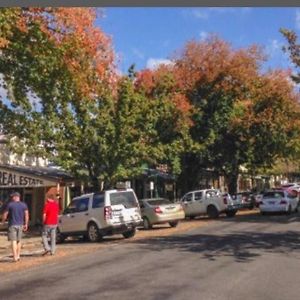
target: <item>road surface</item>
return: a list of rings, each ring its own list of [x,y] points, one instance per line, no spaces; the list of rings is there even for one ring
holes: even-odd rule
[[[207,225],[182,234],[133,241],[129,243],[109,244],[104,248],[93,252],[50,264],[36,267],[16,273],[2,274],[0,282],[0,299],[39,299],[84,300],[88,299],[157,300],[175,299],[236,300],[296,300],[300,299],[300,214],[288,216],[264,216],[256,215],[240,216],[230,219],[222,218]]]

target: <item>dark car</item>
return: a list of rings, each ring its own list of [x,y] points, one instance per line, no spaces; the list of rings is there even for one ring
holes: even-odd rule
[[[240,203],[241,208],[246,208],[251,210],[255,208],[253,207],[256,207],[256,202],[255,195],[250,192],[240,192],[233,196],[234,199]]]

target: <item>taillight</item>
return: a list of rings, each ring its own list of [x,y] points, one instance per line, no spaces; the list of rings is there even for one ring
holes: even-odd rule
[[[155,213],[162,213],[162,211],[160,207],[155,207],[154,209]]]
[[[224,197],[223,200],[224,204],[228,204],[227,197]]]
[[[285,200],[281,200],[280,203],[282,205],[287,204],[287,201]]]
[[[105,220],[112,219],[112,210],[111,206],[105,206],[104,209],[104,216]]]

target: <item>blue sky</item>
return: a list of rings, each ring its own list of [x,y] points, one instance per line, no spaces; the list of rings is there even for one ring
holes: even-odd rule
[[[242,47],[257,44],[263,46],[270,58],[263,68],[284,67],[289,67],[289,61],[281,49],[285,42],[278,29],[282,27],[292,29],[300,34],[300,8],[240,8],[233,8],[104,8],[104,17],[97,20],[97,24],[107,33],[112,36],[114,47],[120,59],[119,69],[124,73],[133,62],[137,69],[154,66],[161,61],[170,58],[174,52],[182,47],[186,41],[193,39],[204,39],[210,33],[214,33],[229,42],[235,47]]]

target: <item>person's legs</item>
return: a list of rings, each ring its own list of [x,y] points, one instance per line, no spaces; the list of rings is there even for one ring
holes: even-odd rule
[[[17,238],[17,260],[20,260],[21,246],[21,242],[22,238],[23,228],[22,226],[18,226],[17,230],[16,228]]]
[[[18,253],[17,246],[17,242],[16,240],[12,240],[11,243],[12,246],[13,260],[16,261],[18,260]]]
[[[17,260],[20,260],[21,246],[21,241],[17,241]]]
[[[50,247],[48,241],[48,235],[49,229],[47,225],[44,225],[42,235],[42,239],[44,248],[46,252],[49,252],[50,251]]]
[[[12,250],[13,260],[16,261],[18,260],[17,240],[17,230],[15,226],[9,226],[8,231],[8,240],[11,241],[11,246]]]
[[[54,255],[56,250],[56,226],[54,226],[50,229],[51,231],[50,230],[51,237],[51,254]]]

